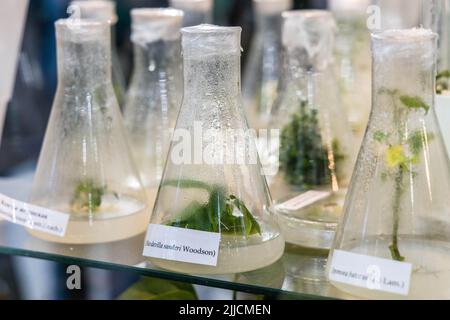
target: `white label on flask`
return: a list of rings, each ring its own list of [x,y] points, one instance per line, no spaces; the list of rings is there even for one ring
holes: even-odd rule
[[[329,280],[368,289],[392,293],[402,295],[408,295],[410,285],[410,281],[412,269],[412,264],[408,263],[375,257],[339,250],[335,250],[332,257],[331,266],[329,272]]]
[[[280,209],[283,209],[292,211],[299,210],[312,204],[316,202],[326,198],[330,196],[332,192],[316,191],[307,191],[285,202],[278,205]]]
[[[63,237],[65,234],[69,220],[69,214],[59,212],[33,205],[13,199],[2,194],[0,194],[0,217],[10,222],[30,228],[39,231]]]
[[[147,231],[143,254],[144,256],[169,260],[212,266],[216,266],[217,262],[220,240],[220,233],[207,232],[175,227],[154,224],[150,224]]]

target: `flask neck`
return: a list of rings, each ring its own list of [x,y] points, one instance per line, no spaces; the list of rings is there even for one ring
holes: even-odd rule
[[[297,50],[288,50],[285,48],[282,54],[282,71],[279,85],[282,90],[288,86],[295,87],[297,91],[306,91],[308,87],[308,81],[312,81],[313,78],[315,82],[322,78],[327,74],[328,74],[330,69],[328,64],[325,68],[318,68],[308,63],[308,59],[302,59],[301,56]]]
[[[219,104],[225,103],[227,104],[237,102],[240,98],[240,89],[241,85],[240,70],[240,54],[229,54],[225,55],[217,54],[209,54],[203,57],[197,55],[194,57],[185,56],[184,61],[184,101],[212,100]]]
[[[82,92],[95,90],[98,86],[111,84],[111,45],[109,37],[101,40],[93,39],[74,41],[67,39],[58,39],[58,69],[59,85],[64,86],[66,90],[69,89]]]
[[[275,14],[257,13],[256,22],[257,31],[264,34],[276,34],[279,38],[281,33],[282,20],[281,13],[279,14]]]
[[[436,67],[436,38],[431,31],[416,29],[387,32],[388,36],[372,37],[372,74],[373,92],[372,113],[380,114],[385,112],[394,116],[393,120],[397,125],[413,119],[418,119],[429,113],[428,109],[433,106],[434,98]]]
[[[167,81],[175,76],[172,71],[177,69],[178,71],[180,64],[180,59],[176,58],[180,55],[181,49],[179,40],[167,41],[161,40],[149,43],[144,46],[141,44],[134,44],[134,63],[135,65],[133,75],[133,82],[138,81],[147,86],[152,83],[156,83],[159,81]]]

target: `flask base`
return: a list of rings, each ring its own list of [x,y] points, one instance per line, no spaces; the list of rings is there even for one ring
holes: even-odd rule
[[[450,242],[418,238],[416,237],[399,237],[399,247],[401,255],[405,257],[405,262],[413,264],[410,282],[409,294],[406,296],[362,288],[331,281],[334,286],[343,291],[356,297],[360,297],[368,299],[411,299],[415,300],[419,299],[444,300],[450,299],[450,289],[448,284],[450,283]],[[340,249],[350,252],[369,255],[374,252],[377,252],[377,257],[388,259],[392,259],[389,252],[390,238],[386,237],[382,237],[372,238],[366,241],[359,246],[348,249],[344,248]],[[384,247],[386,250],[379,250]]]
[[[87,244],[111,242],[130,238],[145,232],[149,222],[150,217],[146,206],[135,200],[121,199],[120,207],[114,209],[124,209],[124,212],[132,212],[123,214],[103,212],[99,212],[95,218],[91,220],[87,218],[75,217],[72,215],[67,226],[66,234],[62,237],[30,229],[27,230],[31,235],[43,240],[57,243],[72,244]],[[109,207],[106,202],[104,207]]]
[[[346,191],[341,189],[339,192],[335,193],[328,197],[313,204],[298,210],[289,210],[280,205],[275,205],[275,210],[279,226],[287,242],[299,246],[306,248],[310,248],[324,250],[329,250],[332,244],[337,226],[341,215]]]
[[[238,242],[235,236],[222,236],[221,245],[218,256],[217,266],[211,266],[188,263],[154,258],[149,259],[152,264],[160,268],[176,272],[192,274],[229,274],[246,272],[256,270],[271,265],[280,259],[283,254],[285,242],[284,239],[280,233],[274,233],[266,232],[261,236],[256,236],[260,239],[253,244],[250,238],[246,245],[232,247],[230,246]]]

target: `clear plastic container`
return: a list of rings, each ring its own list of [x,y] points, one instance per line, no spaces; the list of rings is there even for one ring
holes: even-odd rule
[[[125,95],[125,79],[116,46],[115,29],[118,20],[116,12],[116,7],[115,2],[106,0],[94,0],[84,1],[72,1],[70,5],[71,11],[75,19],[78,14],[80,18],[90,20],[110,23],[111,27],[111,38],[112,60],[112,77],[114,89],[120,106],[123,106]]]
[[[449,299],[450,263],[450,199],[448,195],[450,188],[450,170],[448,158],[438,125],[434,109],[434,89],[436,70],[436,34],[426,29],[406,29],[402,30],[388,30],[372,35],[373,75],[373,106],[367,129],[346,199],[343,219],[336,236],[328,263],[328,270],[333,263],[335,249],[387,260],[386,264],[407,263],[412,265],[409,291],[406,296],[332,281],[335,286],[353,295],[371,298]]]
[[[182,86],[182,70],[180,30],[183,16],[182,11],[173,9],[133,9],[131,13],[132,17],[132,40],[134,44],[134,69],[124,109],[124,120],[129,135],[131,148],[143,182],[148,194],[149,207],[153,206],[160,181],[177,115],[181,104]]]
[[[270,129],[280,129],[279,168],[277,174],[268,178],[280,227],[287,242],[305,247],[321,249],[329,249],[338,223],[353,162],[353,144],[345,112],[341,109],[338,90],[333,65],[333,50],[335,23],[330,11],[321,10],[301,10],[283,12],[283,70],[276,101],[271,116]]]
[[[243,79],[243,94],[244,104],[250,126],[257,129],[262,128],[266,128],[270,117],[270,112],[275,99],[281,68],[281,30],[282,20],[281,13],[286,10],[290,9],[292,5],[292,0],[253,0],[253,6],[255,14],[256,26],[256,30],[251,44]]]
[[[214,4],[214,0],[169,0],[170,6],[176,9],[182,10],[184,14],[183,23],[184,27],[197,25],[212,22],[213,15],[212,15]]]
[[[184,62],[184,97],[151,221],[155,224],[163,224],[171,227],[192,229],[221,234],[217,266],[210,266],[151,258],[151,262],[157,266],[179,272],[198,274],[224,274],[250,271],[270,265],[281,257],[284,247],[284,240],[271,212],[271,201],[258,157],[253,135],[248,129],[242,106],[240,91],[240,27],[221,27],[210,25],[201,25],[182,29],[182,39]]]
[[[144,232],[149,219],[149,214],[144,191],[128,147],[119,108],[111,80],[110,28],[108,23],[82,20],[76,25],[70,19],[56,21],[56,32],[58,48],[58,86],[35,176],[30,201],[39,206],[71,214],[65,237],[54,236],[35,231],[29,231],[34,235],[45,240],[75,244],[80,244],[115,241],[131,237]]]

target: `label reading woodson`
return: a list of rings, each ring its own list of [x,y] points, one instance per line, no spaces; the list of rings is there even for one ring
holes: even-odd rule
[[[143,254],[144,256],[169,260],[198,264],[212,266],[216,266],[219,248],[220,238],[220,234],[216,233],[193,230],[168,226],[154,224],[150,224],[147,231]]]
[[[329,272],[329,280],[368,289],[387,292],[402,295],[408,295],[409,290],[412,267],[410,263],[396,261],[363,255],[340,250],[334,250],[331,265]]]

